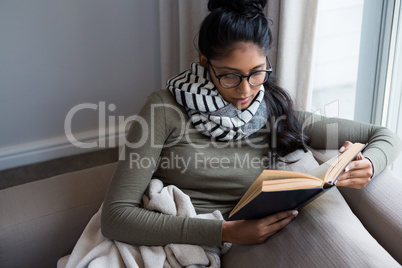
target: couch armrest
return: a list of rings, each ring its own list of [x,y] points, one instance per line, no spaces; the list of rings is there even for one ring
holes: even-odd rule
[[[386,168],[384,171],[379,174],[363,189],[359,190],[343,187],[338,188],[354,213],[366,228],[372,235],[398,262],[402,264],[402,251],[400,248],[402,244],[402,178]],[[325,162],[337,154],[337,150],[317,150],[312,152],[319,163]]]
[[[375,177],[364,189],[360,190],[344,187],[338,188],[345,199],[355,214],[360,220],[366,228],[381,245],[402,265],[402,252],[401,248],[402,242],[402,178],[398,176],[387,168]]]
[[[116,164],[115,163],[61,175],[5,189],[0,191],[0,262],[3,267],[55,267],[59,258],[70,253],[88,222],[99,208],[107,188]]]

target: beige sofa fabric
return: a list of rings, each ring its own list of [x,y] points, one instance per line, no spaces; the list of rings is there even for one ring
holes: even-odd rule
[[[378,176],[374,178],[366,188],[361,191],[343,187],[340,191],[352,210],[375,239],[398,261],[402,264],[402,179],[390,170],[386,169]]]
[[[69,173],[38,181],[9,188],[0,191],[0,266],[9,268],[14,267],[55,267],[58,259],[63,256],[69,254],[91,217],[96,213],[102,201],[114,169],[115,163],[81,171]]]
[[[365,227],[376,240],[402,265],[402,178],[388,169],[386,169],[372,180],[363,190],[357,190],[339,186],[339,190],[353,212],[359,219]],[[314,156],[320,163],[326,161],[336,155],[337,151],[331,150],[327,151],[323,150],[313,151]]]

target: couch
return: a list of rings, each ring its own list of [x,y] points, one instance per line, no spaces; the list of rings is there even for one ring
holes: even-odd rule
[[[89,220],[99,208],[114,170],[116,163],[105,165],[60,175],[45,179],[0,190],[0,266],[5,268],[20,267],[56,267],[58,259],[70,253]],[[363,190],[340,188],[342,194],[352,210],[370,233],[389,254],[402,265],[402,179],[387,168],[380,174]],[[321,163],[337,152],[331,151],[316,152],[314,156]],[[398,193],[390,197],[389,192]]]

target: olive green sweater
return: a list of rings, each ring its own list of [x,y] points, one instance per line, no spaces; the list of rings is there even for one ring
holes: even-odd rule
[[[152,177],[163,181],[165,185],[175,185],[190,196],[197,213],[209,213],[219,209],[225,218],[267,163],[267,145],[263,142],[268,130],[264,128],[247,138],[240,141],[222,142],[213,141],[208,137],[201,134],[193,127],[184,109],[179,106],[168,91],[162,90],[150,95],[131,127],[127,138],[128,142],[115,171],[104,201],[101,224],[103,235],[109,238],[135,245],[165,245],[169,243],[185,243],[205,245],[221,245],[222,221],[179,217],[148,211],[140,207],[142,197]],[[398,137],[386,128],[340,119],[331,119],[300,111],[298,118],[304,132],[311,140],[311,147],[315,149],[338,149],[345,141],[369,143],[363,154],[372,161],[375,176],[395,159],[401,147],[401,143]]]

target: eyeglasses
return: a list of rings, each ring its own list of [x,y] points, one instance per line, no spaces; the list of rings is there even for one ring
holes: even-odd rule
[[[268,67],[270,68],[266,70],[259,70],[247,75],[242,75],[235,73],[229,73],[225,74],[217,75],[209,59],[208,58],[208,63],[211,67],[215,77],[218,79],[219,83],[223,88],[227,88],[228,89],[236,87],[241,83],[243,78],[247,78],[247,82],[252,86],[257,86],[261,85],[267,81],[269,77],[272,72],[272,66],[267,56],[266,58]]]

